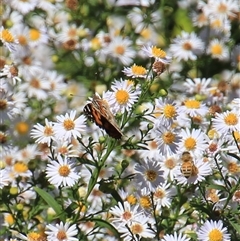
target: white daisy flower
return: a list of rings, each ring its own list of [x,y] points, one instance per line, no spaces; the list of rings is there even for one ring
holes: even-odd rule
[[[176,120],[178,113],[178,108],[177,103],[167,98],[163,99],[165,98],[159,97],[161,98],[155,99],[155,108],[153,112],[153,114],[157,119],[154,121],[161,123],[162,125],[169,126]]]
[[[208,136],[199,129],[194,129],[191,130],[189,129],[184,130],[183,128],[180,134],[180,135],[182,138],[181,142],[179,143],[178,150],[182,151],[180,152],[188,151],[193,153],[197,155],[203,153],[208,147],[209,140]]]
[[[154,204],[156,208],[156,211],[159,212],[162,208],[163,207],[168,207],[168,209],[171,205],[171,201],[173,197],[176,193],[176,192],[175,188],[171,188],[170,185],[170,183],[165,182],[165,183],[158,185],[158,186],[153,194],[153,198]]]
[[[18,77],[18,71],[17,67],[13,64],[9,65],[4,65],[4,68],[2,69],[0,73],[0,77],[6,76],[6,77],[10,79],[9,83],[14,86],[19,82],[21,82],[21,78]]]
[[[175,167],[176,169],[178,164],[179,158],[179,156],[175,154],[173,155],[165,154],[167,155],[161,156],[161,158],[159,160],[161,166],[161,170],[165,171],[163,175],[166,180],[168,180],[168,179],[172,181],[174,178],[174,173]]]
[[[214,129],[220,134],[225,135],[229,133],[230,132],[236,131],[240,131],[240,113],[236,111],[228,111],[221,113],[216,113],[214,118],[212,120],[212,124]]]
[[[171,57],[167,56],[166,52],[161,49],[156,47],[157,46],[144,46],[143,45],[142,50],[147,56],[151,58],[151,57],[155,58],[156,61],[159,61],[163,63],[164,64],[169,64],[171,61]]]
[[[142,67],[143,66],[139,66],[135,64],[130,67],[124,67],[124,70],[122,72],[127,76],[134,78],[145,78],[147,76],[147,72],[146,68]]]
[[[160,240],[163,241],[190,241],[190,238],[186,238],[188,237],[184,234],[182,233],[177,234],[175,231],[174,234],[169,235],[169,234],[164,235],[162,239]]]
[[[131,206],[129,202],[125,201],[123,204],[119,202],[118,201],[118,205],[111,207],[109,211],[113,216],[110,220],[113,225],[118,228],[120,226],[124,226],[129,224],[133,221],[137,221],[139,216],[143,214],[143,212],[139,210],[139,205]]]
[[[155,237],[155,233],[154,230],[149,228],[149,218],[144,215],[141,215],[139,216],[137,221],[130,222],[132,223],[127,226],[122,226],[118,228],[119,233],[123,233],[121,235],[121,239],[122,237],[124,241],[128,241],[137,240],[143,238],[153,238]]]
[[[151,131],[155,137],[155,141],[156,141],[161,155],[172,155],[177,153],[178,147],[182,137],[181,136],[178,129],[170,128],[172,127],[168,126],[161,125],[158,121],[157,124]]]
[[[134,168],[136,172],[135,180],[136,178],[136,183],[138,183],[139,187],[142,188],[147,187],[149,191],[154,191],[158,185],[164,182],[165,181],[163,177],[163,172],[161,169],[159,162],[154,160],[151,160],[147,158],[139,164],[135,164]]]
[[[73,241],[78,241],[78,238],[73,237],[76,236],[78,234],[78,230],[77,229],[76,224],[69,225],[71,224],[68,222],[65,223],[65,225],[62,221],[60,224],[52,225],[53,224],[48,224],[46,227],[47,231],[45,231],[45,233],[47,236],[47,240],[56,241],[62,240]]]
[[[45,118],[45,126],[42,125],[38,123],[35,125],[34,125],[32,130],[31,131],[30,135],[33,139],[37,139],[34,141],[37,143],[47,143],[49,147],[50,145],[50,143],[54,140],[55,140],[53,125],[53,123],[47,120],[49,119]]]
[[[4,29],[3,25],[0,30],[0,39],[4,46],[5,45],[7,47],[10,52],[15,51],[16,49],[17,44],[19,43],[18,41],[11,33],[8,29]]]
[[[211,55],[211,57],[216,59],[223,60],[228,60],[229,56],[229,51],[227,47],[224,42],[218,39],[212,39],[209,43],[209,45],[207,49],[207,53]]]
[[[227,228],[223,226],[223,223],[220,219],[219,221],[207,220],[199,229],[197,232],[198,240],[201,241],[213,241],[217,240],[226,241],[231,241],[231,235],[227,232]]]
[[[103,95],[103,99],[106,99],[113,113],[114,114],[119,112],[121,113],[125,113],[125,111],[130,111],[134,103],[137,102],[141,91],[139,86],[134,86],[133,83],[127,80],[122,80],[122,79],[119,81],[115,81],[111,87],[111,91],[109,91],[104,94]]]
[[[193,32],[192,33],[182,32],[180,36],[178,36],[174,39],[172,44],[170,46],[169,50],[172,54],[174,58],[175,58],[179,61],[184,60],[186,61],[191,60],[195,60],[197,59],[197,55],[202,53],[203,49],[204,49],[204,45],[201,39]]]
[[[183,83],[183,87],[184,85],[187,89],[187,92],[193,94],[206,94],[208,89],[207,88],[207,87],[210,83],[213,80],[210,78],[197,78],[191,79],[187,78],[186,80],[187,81]]]
[[[131,40],[127,38],[124,38],[120,36],[116,36],[118,37],[113,38],[111,42],[110,42],[108,46],[102,49],[107,55],[117,59],[124,65],[127,66],[131,64],[136,54],[136,53],[132,48],[131,46],[133,45]]]
[[[195,117],[199,116],[203,117],[208,113],[208,109],[205,104],[204,104],[197,100],[193,99],[188,99],[184,101],[184,105],[179,107],[179,111],[183,113],[187,114],[191,117]]]
[[[66,156],[64,156],[64,160],[60,155],[58,155],[57,160],[53,160],[52,162],[47,165],[46,172],[47,175],[46,176],[51,184],[55,186],[56,187],[63,186],[67,186],[71,187],[76,183],[79,178],[79,176],[76,170],[76,168],[74,168],[74,164],[72,160]]]
[[[78,139],[77,138],[79,137],[80,139],[82,135],[81,133],[85,131],[86,127],[85,123],[86,119],[84,115],[82,115],[75,119],[76,113],[75,109],[70,112],[70,114],[66,113],[64,117],[64,115],[57,116],[56,118],[58,122],[53,124],[55,125],[53,127],[56,138],[60,140],[66,140],[70,142],[72,138]]]

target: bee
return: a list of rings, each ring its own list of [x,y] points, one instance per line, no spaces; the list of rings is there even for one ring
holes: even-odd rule
[[[197,167],[195,165],[192,157],[190,153],[188,152],[183,152],[181,157],[182,163],[180,169],[182,173],[185,178],[188,178],[192,176],[197,175],[198,171]]]

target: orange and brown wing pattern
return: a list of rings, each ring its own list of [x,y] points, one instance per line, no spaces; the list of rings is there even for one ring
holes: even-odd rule
[[[97,124],[96,125],[105,130],[107,134],[111,137],[116,139],[120,139],[123,135],[120,129],[117,124],[113,115],[111,112],[107,102],[106,102],[96,95],[94,95],[91,103],[89,103],[84,107],[83,111],[89,120],[93,121]]]

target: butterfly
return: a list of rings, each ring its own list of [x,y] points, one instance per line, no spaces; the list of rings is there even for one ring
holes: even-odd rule
[[[111,111],[110,110],[108,103],[99,96],[95,94],[92,99],[90,103],[86,104],[86,105],[83,110],[84,113],[90,121],[95,121],[96,125],[105,130],[107,134],[111,137],[116,139],[120,139],[123,135]]]

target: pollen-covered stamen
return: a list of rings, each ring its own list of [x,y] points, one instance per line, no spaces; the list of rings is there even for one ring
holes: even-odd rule
[[[141,225],[137,223],[136,223],[132,225],[131,228],[131,232],[134,234],[139,234],[143,232],[143,228],[142,225]]]
[[[13,43],[14,42],[14,38],[12,34],[6,29],[4,29],[0,32],[0,36],[3,40],[4,41],[9,43]]]
[[[67,177],[69,175],[70,171],[69,167],[66,165],[64,165],[60,167],[58,171],[60,176],[65,177]]]
[[[162,49],[158,48],[155,46],[152,48],[152,54],[156,57],[161,58],[165,58],[166,56],[165,50],[164,52]]]
[[[196,146],[196,140],[194,138],[190,137],[186,139],[184,143],[185,148],[189,151],[194,149]]]
[[[131,219],[132,217],[132,216],[131,212],[125,211],[122,215],[123,219],[127,221]]]
[[[146,177],[148,181],[152,182],[156,180],[157,176],[157,175],[156,171],[152,170],[147,170],[145,174]]]
[[[119,55],[123,55],[125,52],[125,48],[122,46],[117,46],[115,49],[115,53],[117,53]]]
[[[165,197],[166,196],[165,192],[161,189],[156,189],[158,190],[154,193],[154,197],[158,199],[161,199]]]
[[[129,99],[129,95],[127,91],[123,90],[118,90],[116,93],[116,98],[117,102],[121,105],[123,105],[127,103]]]
[[[169,169],[173,169],[176,165],[176,161],[175,163],[174,159],[170,158],[166,160],[165,159],[164,166],[167,167]]]
[[[221,55],[223,50],[222,46],[219,44],[214,44],[211,48],[211,53],[215,55]]]
[[[146,70],[144,67],[136,65],[134,65],[131,67],[133,74],[138,75],[145,75],[147,71]]]
[[[30,83],[31,86],[36,89],[40,89],[41,84],[40,83],[39,79],[33,78]]]
[[[35,29],[30,29],[29,34],[30,39],[33,41],[35,41],[39,39],[40,38],[40,34],[39,30]]]
[[[57,236],[56,236],[59,241],[63,240],[67,240],[67,236],[65,231],[63,230],[59,230],[57,234]]]
[[[25,163],[21,162],[16,162],[14,165],[14,171],[16,171],[18,173],[23,173],[27,171],[28,169],[27,165]]]
[[[189,42],[185,42],[182,47],[184,48],[182,49],[189,50],[187,51],[192,50],[192,46]]]
[[[224,121],[228,126],[235,125],[238,123],[238,119],[235,113],[228,113],[224,119]]]
[[[164,108],[163,110],[164,116],[168,118],[172,118],[175,117],[176,113],[176,109],[173,105],[167,104]]]
[[[7,109],[7,101],[4,99],[0,99],[0,110],[3,111]]]
[[[184,103],[187,108],[192,109],[199,109],[200,107],[200,102],[196,100],[186,100]]]
[[[49,126],[45,126],[44,131],[44,135],[47,136],[52,136],[54,134],[53,129],[53,128]]]
[[[142,208],[147,209],[151,207],[151,201],[149,197],[147,196],[142,196],[140,199],[140,203],[141,207],[144,207]]]
[[[64,119],[63,125],[66,131],[67,130],[68,131],[74,129],[75,125],[74,121],[73,121],[70,119],[66,119],[65,121]]]
[[[209,241],[223,241],[223,236],[222,232],[221,232],[217,229],[212,229],[209,233],[208,235]]]
[[[172,144],[174,142],[175,138],[175,134],[171,132],[166,132],[162,137],[163,140],[165,144]]]

